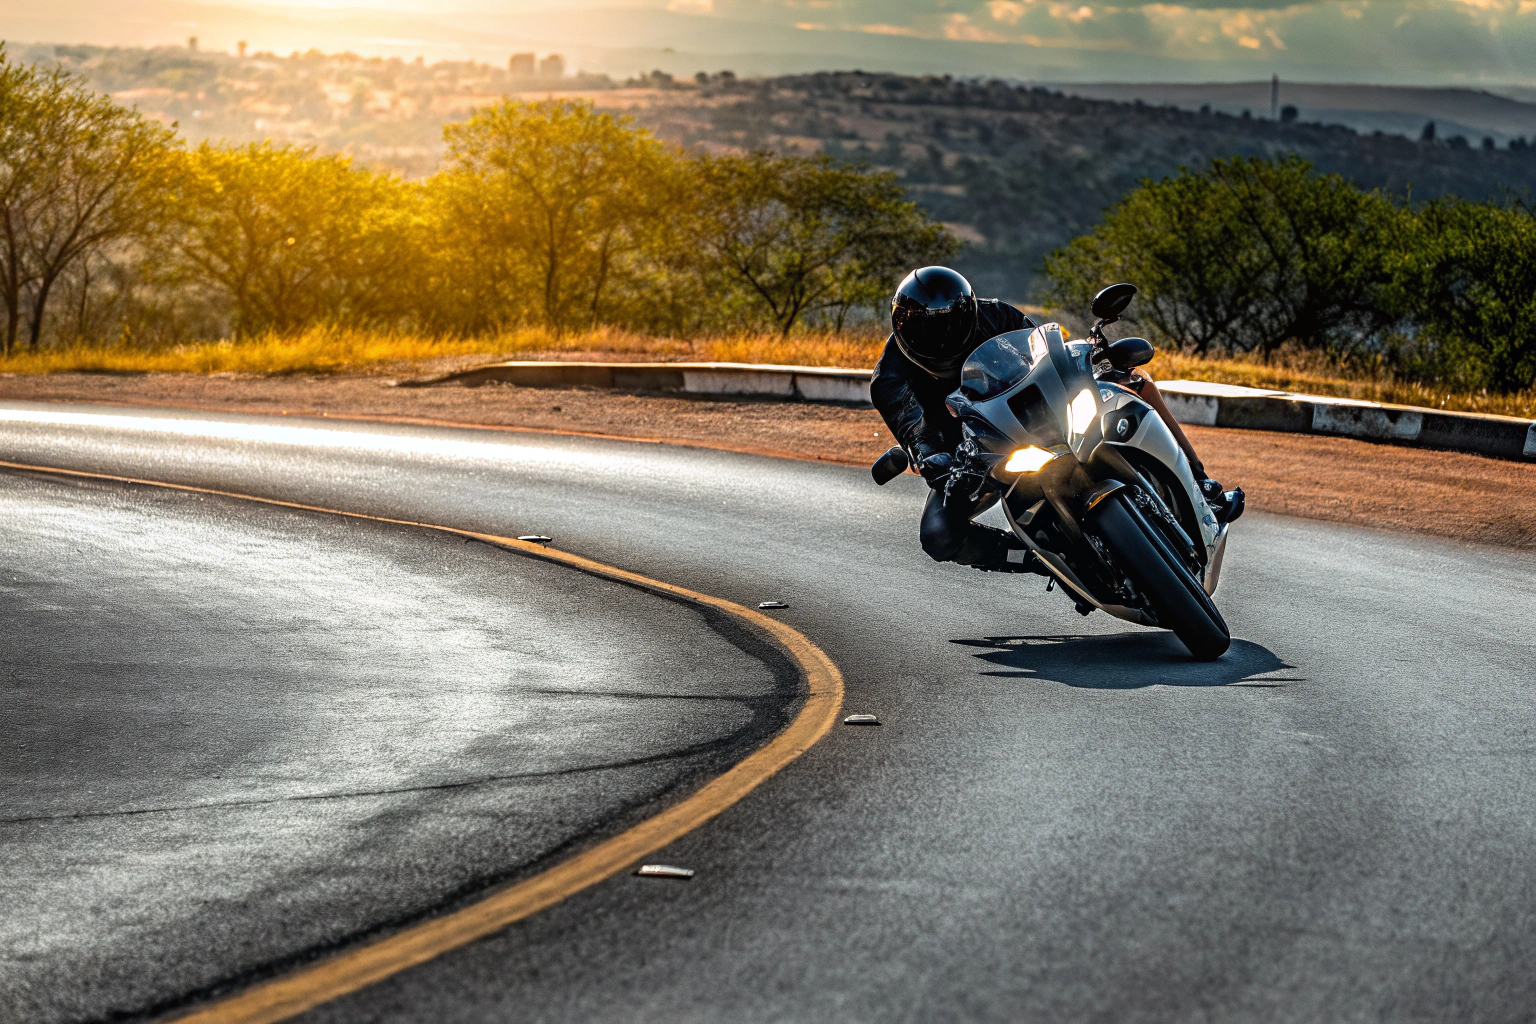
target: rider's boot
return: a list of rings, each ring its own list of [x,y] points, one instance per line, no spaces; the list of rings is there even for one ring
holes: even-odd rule
[[[1227,524],[1235,521],[1241,516],[1245,508],[1245,494],[1240,487],[1224,491],[1218,482],[1202,475],[1199,486],[1218,523]]]
[[[1033,554],[1013,533],[971,522],[968,527],[965,539],[955,557],[955,561],[983,571],[1048,574]]]

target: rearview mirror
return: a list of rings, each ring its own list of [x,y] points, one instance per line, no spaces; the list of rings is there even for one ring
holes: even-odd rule
[[[891,448],[876,461],[871,468],[872,476],[877,485],[882,486],[903,473],[910,467],[910,460],[905,450],[899,446]]]
[[[1103,289],[1094,298],[1091,305],[1091,311],[1095,317],[1108,321],[1116,320],[1130,303],[1139,290],[1134,285],[1127,283],[1117,283]]]
[[[1148,340],[1138,337],[1125,337],[1108,344],[1105,350],[1106,357],[1115,369],[1125,370],[1148,363],[1155,354],[1154,348]]]

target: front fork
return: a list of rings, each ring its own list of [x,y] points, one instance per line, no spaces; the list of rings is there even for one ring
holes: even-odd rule
[[[1040,471],[1034,479],[1040,485],[1043,497],[1029,508],[1016,513],[1011,500],[1018,485],[1017,479],[1003,495],[1003,510],[1012,531],[1034,554],[1079,606],[1079,610],[1097,608],[1115,617],[1141,625],[1156,625],[1155,621],[1138,608],[1115,601],[1102,599],[1067,563],[1062,555],[1041,545],[1030,533],[1030,527],[1048,504],[1054,512],[1057,524],[1073,546],[1092,547],[1080,524],[1080,516],[1099,500],[1107,500],[1126,483],[1118,480],[1095,481],[1081,462],[1069,453],[1064,453]]]

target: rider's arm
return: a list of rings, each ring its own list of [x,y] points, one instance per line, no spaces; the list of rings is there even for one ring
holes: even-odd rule
[[[887,344],[875,369],[871,384],[871,400],[898,442],[918,461],[928,455],[945,449],[942,434],[926,421],[922,406],[910,383],[909,374],[913,369],[892,338]]]
[[[978,304],[979,311],[988,324],[987,337],[1022,329],[1032,329],[1040,325],[1032,318],[1011,304],[1001,300],[981,300]]]

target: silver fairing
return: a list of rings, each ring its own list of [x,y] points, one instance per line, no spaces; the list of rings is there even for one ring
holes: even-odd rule
[[[1194,517],[1200,536],[1190,538],[1205,550],[1204,589],[1212,594],[1219,579],[1226,531],[1200,492],[1189,462],[1161,417],[1130,390],[1094,379],[1088,342],[1065,342],[1058,324],[1052,323],[1031,330],[1010,332],[997,338],[1030,355],[1028,371],[1008,388],[979,401],[958,390],[948,399],[951,410],[974,429],[969,431],[980,448],[1004,457],[1025,444],[1067,450],[1083,463],[1101,441],[1106,440],[1106,418],[1132,407],[1139,413],[1137,428],[1130,437],[1107,442],[1115,449],[1134,450],[1168,470],[1162,476],[1177,483]],[[1039,397],[1051,414],[1025,425],[1009,403],[1030,388],[1039,388]],[[1078,412],[1092,401],[1091,423],[1073,413],[1073,399],[1079,399]],[[1014,532],[1032,547],[1037,546],[1009,516]],[[999,482],[1011,485],[1012,479],[993,470]],[[1173,510],[1175,518],[1187,524],[1190,517]],[[1081,397],[1086,390],[1092,399]]]
[[[1208,564],[1213,560],[1222,528],[1217,522],[1213,511],[1201,493],[1188,460],[1167,426],[1154,410],[1128,390],[1111,385],[1100,384],[1101,424],[1103,415],[1132,406],[1138,407],[1143,414],[1137,431],[1126,441],[1109,441],[1113,447],[1137,450],[1155,459],[1169,470],[1178,481],[1196,516]]]

